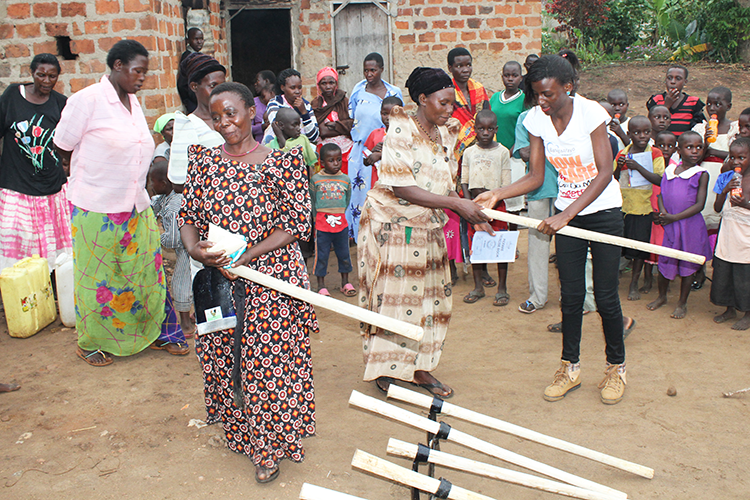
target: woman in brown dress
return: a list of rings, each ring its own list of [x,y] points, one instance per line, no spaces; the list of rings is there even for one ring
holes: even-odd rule
[[[451,209],[473,224],[483,224],[488,219],[480,212],[481,207],[470,200],[460,198],[455,191],[457,168],[454,151],[460,124],[452,115],[456,92],[450,77],[441,69],[415,68],[406,83],[411,98],[418,106],[416,114],[410,117],[400,106],[393,109],[383,149],[378,184],[369,191],[362,210],[358,243],[360,288],[359,304],[376,312],[422,326],[425,336],[418,342],[368,326],[362,331],[366,381],[375,380],[378,388],[385,391],[394,379],[411,382],[443,398],[451,397],[454,391],[430,374],[438,365],[451,315],[451,283],[443,227],[448,219],[443,209]]]

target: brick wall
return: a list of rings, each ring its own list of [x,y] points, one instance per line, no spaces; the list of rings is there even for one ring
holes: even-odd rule
[[[184,49],[184,24],[179,0],[4,0],[0,5],[0,64],[0,92],[9,84],[30,81],[28,65],[35,54],[46,52],[58,55],[56,36],[68,36],[71,40],[71,51],[79,56],[74,60],[60,60],[62,71],[56,90],[68,96],[100,79],[101,75],[109,73],[106,63],[106,52],[118,41],[125,38],[136,39],[148,49],[150,54],[149,69],[144,88],[137,94],[150,125],[160,114],[180,107],[180,101],[176,91],[176,73],[180,55]],[[227,56],[225,36],[217,5],[212,2],[211,21],[214,27],[215,50],[220,61],[226,64]]]
[[[473,55],[473,77],[491,89],[498,90],[503,87],[500,77],[502,66],[507,61],[516,60],[522,63],[527,55],[541,52],[541,0],[400,0],[394,20],[393,43],[402,49],[394,60],[395,81],[401,86],[415,66],[425,66],[447,68],[447,54],[450,49],[459,46],[466,47]]]
[[[391,82],[403,88],[406,79],[415,66],[431,66],[447,69],[447,54],[450,49],[461,46],[470,50],[474,59],[474,77],[493,90],[502,89],[501,74],[502,64],[511,60],[522,62],[529,53],[539,53],[541,49],[541,0],[392,0],[391,5],[391,20],[393,64],[394,75]],[[308,97],[316,95],[314,81],[316,73],[324,65],[333,65],[332,54],[331,20],[328,0],[301,0],[297,11],[293,11],[293,19],[299,19],[296,68],[301,72]],[[361,71],[358,67],[352,71]]]

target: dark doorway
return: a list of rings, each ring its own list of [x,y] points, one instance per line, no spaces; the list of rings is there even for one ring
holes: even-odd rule
[[[276,74],[285,69],[291,67],[292,57],[290,22],[290,9],[247,9],[240,12],[230,10],[230,16],[234,16],[231,21],[232,65],[232,72],[233,80],[245,84],[251,88],[255,75],[262,70],[271,70]]]

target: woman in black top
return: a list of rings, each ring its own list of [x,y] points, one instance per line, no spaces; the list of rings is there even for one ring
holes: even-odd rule
[[[0,270],[13,265],[20,259],[36,254],[49,259],[50,269],[54,269],[57,256],[62,253],[72,254],[72,240],[70,226],[71,214],[65,191],[67,176],[60,158],[55,153],[52,139],[67,98],[53,90],[60,74],[60,66],[56,56],[49,54],[38,54],[31,62],[32,83],[10,85],[0,98],[0,135],[3,139],[3,150],[0,159]]]

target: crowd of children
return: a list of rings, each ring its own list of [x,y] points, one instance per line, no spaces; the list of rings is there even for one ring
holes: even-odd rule
[[[714,319],[718,324],[736,316],[735,309],[749,314],[733,326],[742,330],[750,327],[750,287],[745,286],[750,260],[741,250],[750,240],[742,231],[750,221],[745,200],[739,193],[750,181],[732,180],[736,170],[743,175],[750,161],[750,109],[744,110],[737,121],[728,120],[727,113],[732,107],[732,92],[725,86],[710,90],[705,102],[684,92],[689,70],[674,64],[667,69],[664,92],[653,95],[647,102],[648,116],[629,116],[628,94],[622,89],[612,89],[601,104],[611,116],[607,129],[614,156],[613,174],[620,184],[625,237],[713,258],[713,273],[722,277],[711,281],[711,301],[728,309]],[[349,297],[356,293],[348,277],[352,269],[350,250],[352,232],[346,217],[352,194],[352,177],[347,174],[348,150],[342,153],[341,140],[326,140],[309,102],[303,98],[301,74],[289,68],[277,76],[267,70],[259,73],[255,82],[257,112],[253,132],[269,146],[287,151],[300,146],[308,168],[315,221],[315,237],[305,256],[315,256],[313,269],[321,295],[331,295],[325,284],[330,250],[337,255],[342,294]],[[461,164],[455,189],[465,197],[474,198],[482,192],[512,184],[528,171],[529,141],[523,122],[529,108],[524,103],[525,73],[539,57],[532,53],[522,65],[512,60],[502,67],[503,89],[490,96],[471,76],[473,61],[469,52],[460,48],[450,52],[447,64],[457,89],[456,115],[467,114],[456,154]],[[690,291],[702,288],[707,268],[643,251],[623,249],[621,269],[628,265],[631,272],[627,300],[636,301],[657,286],[659,296],[646,306],[653,311],[666,304],[670,281],[680,276],[679,298],[671,317],[684,318]],[[519,311],[529,314],[544,307],[547,301],[547,266],[556,256],[550,254],[550,237],[532,229],[529,234],[528,259],[529,298],[519,305]],[[547,161],[543,186],[521,197],[507,199],[496,209],[516,212],[526,207],[531,218],[544,219],[553,215],[557,188],[555,167]],[[362,164],[372,170],[371,185],[375,185],[391,109],[405,104],[393,91],[382,100],[379,112],[383,127],[372,130],[362,148]],[[160,188],[153,202],[163,218],[172,216],[174,200],[166,199],[161,159],[168,159],[173,115],[164,115],[153,128],[166,139],[155,158],[152,186]],[[497,283],[487,271],[486,264],[471,265],[475,286],[463,299],[470,304],[485,296],[484,287],[498,287],[492,304],[504,307],[510,300],[506,287],[508,264],[498,264]],[[469,257],[473,230],[451,215],[445,231],[454,285],[458,278],[455,263]],[[314,109],[334,129],[339,113],[325,113],[339,93],[335,71],[324,67],[317,81],[322,110]],[[188,272],[175,244],[178,255],[176,274]],[[175,291],[176,305],[181,309],[186,290]],[[575,54],[567,50],[560,54],[575,66]],[[495,222],[494,230],[508,230],[506,223]],[[176,285],[187,280],[176,278]]]

